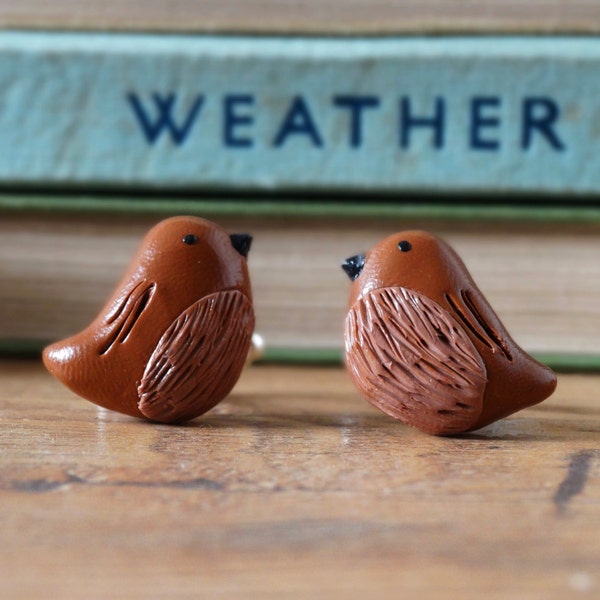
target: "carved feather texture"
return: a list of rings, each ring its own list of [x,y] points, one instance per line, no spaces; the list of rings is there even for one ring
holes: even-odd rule
[[[472,333],[476,337],[490,349],[493,354],[499,351],[507,361],[512,362],[513,358],[508,344],[502,337],[498,331],[488,322],[484,316],[484,311],[480,310],[477,305],[473,294],[466,290],[461,290],[460,293],[461,302],[451,294],[445,294],[445,298],[457,317]]]
[[[210,409],[228,394],[237,380],[244,365],[249,348],[254,327],[254,315],[251,303],[245,295],[238,291],[228,291],[212,294],[198,301],[181,314],[161,337],[148,363],[138,388],[139,398],[138,409],[147,418],[164,422],[172,422],[194,418]]]
[[[403,288],[380,288],[361,297],[350,309],[346,322],[346,362],[357,387],[374,405],[389,415],[429,433],[450,434],[468,430],[476,421],[482,409],[482,400],[487,381],[484,363],[470,339],[453,316],[433,301],[418,292]]]
[[[136,284],[129,292],[122,297],[120,302],[107,316],[105,320],[106,326],[106,331],[104,335],[104,343],[99,347],[98,352],[101,355],[107,354],[116,344],[125,342],[139,318],[149,304],[156,289],[156,284],[152,283],[146,284],[142,281]]]

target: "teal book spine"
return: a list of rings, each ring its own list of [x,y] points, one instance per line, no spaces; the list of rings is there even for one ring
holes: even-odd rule
[[[305,38],[26,32],[0,32],[0,185],[13,187],[205,189],[235,192],[286,191],[534,195],[547,198],[592,197],[600,193],[600,39],[591,37]]]

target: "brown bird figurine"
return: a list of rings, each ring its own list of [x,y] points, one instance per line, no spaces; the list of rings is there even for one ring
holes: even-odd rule
[[[93,322],[79,334],[48,346],[44,351],[43,360],[50,373],[79,395],[103,407],[137,417],[168,423],[192,419],[213,407],[229,393],[238,379],[249,351],[254,325],[254,314],[246,259],[252,238],[245,234],[229,234],[215,223],[196,217],[174,217],[162,221],[149,231],[113,295]]]
[[[478,429],[519,410],[542,401],[552,394],[556,386],[556,374],[523,351],[512,339],[472,279],[461,259],[446,242],[424,231],[405,231],[386,238],[366,254],[350,257],[341,265],[352,281],[348,313],[345,326],[345,359],[350,375],[358,389],[372,404],[394,418],[428,433],[440,435],[458,434]]]

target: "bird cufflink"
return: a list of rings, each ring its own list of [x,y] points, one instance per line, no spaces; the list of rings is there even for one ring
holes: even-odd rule
[[[48,371],[74,392],[96,404],[132,416],[167,423],[186,421],[201,415],[226,397],[238,380],[252,346],[255,319],[247,263],[251,237],[245,234],[230,234],[214,223],[197,217],[173,217],[158,224],[147,234],[118,287],[94,321],[82,332],[47,347],[42,355]],[[550,396],[556,387],[555,373],[529,356],[514,342],[473,281],[461,259],[445,242],[423,231],[407,231],[386,238],[365,255],[351,256],[342,266],[352,281],[345,331],[345,361],[355,385],[372,404],[398,420],[431,434],[448,435],[475,430]]]
[[[245,234],[230,234],[214,223],[197,217],[174,217],[163,221],[150,230],[114,293],[95,320],[79,334],[49,346],[44,350],[43,359],[49,372],[77,394],[103,407],[133,416],[166,423],[186,421],[203,414],[227,396],[237,381],[246,361],[251,346],[255,320],[247,262],[252,237]]]
[[[447,243],[431,234],[421,231],[405,231],[386,238],[367,253],[348,258],[342,266],[352,281],[348,312],[345,325],[345,361],[354,384],[370,403],[392,417],[430,434],[449,435],[475,430],[524,408],[539,403],[552,394],[556,386],[556,374],[523,351],[511,338],[505,328],[472,279],[461,259]]]

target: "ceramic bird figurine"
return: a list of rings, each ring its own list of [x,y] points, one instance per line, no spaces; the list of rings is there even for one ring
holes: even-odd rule
[[[551,395],[556,386],[556,374],[523,351],[512,339],[472,279],[461,259],[446,242],[424,231],[405,231],[386,238],[366,254],[348,258],[342,266],[352,281],[348,313],[345,326],[345,359],[350,375],[358,389],[372,404],[394,418],[428,433],[440,435],[456,434],[477,429],[526,407],[539,403]]]
[[[254,313],[246,259],[252,238],[245,234],[229,234],[215,223],[196,217],[172,217],[161,222],[149,231],[113,295],[93,322],[79,334],[48,346],[43,352],[43,360],[50,373],[79,395],[103,407],[134,416],[167,423],[189,420],[209,410],[228,394],[238,379],[249,351],[254,325]]]

